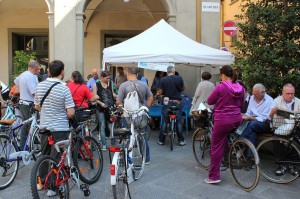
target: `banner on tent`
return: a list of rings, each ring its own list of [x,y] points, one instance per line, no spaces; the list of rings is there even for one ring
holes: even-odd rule
[[[166,63],[150,62],[138,62],[138,67],[141,68],[152,70],[161,71],[166,72],[168,67],[169,66],[173,66],[174,68],[175,64],[176,63]]]

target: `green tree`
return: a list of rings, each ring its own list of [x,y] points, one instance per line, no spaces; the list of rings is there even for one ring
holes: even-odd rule
[[[274,97],[281,93],[282,87],[285,83],[293,83],[296,87],[296,93],[300,96],[300,76],[299,72],[300,66],[300,13],[300,0],[261,0],[256,2],[252,2],[248,0],[243,0],[244,4],[241,9],[242,14],[236,16],[238,19],[239,34],[240,38],[236,43],[236,55],[237,59],[235,66],[245,82],[251,88],[256,83],[261,83],[265,85],[270,95]]]
[[[13,61],[13,72],[10,79],[10,85],[11,85],[15,84],[13,82],[15,78],[28,69],[28,64],[30,60],[36,60],[36,54],[35,52],[31,53],[27,53],[23,51],[15,51],[15,55]]]

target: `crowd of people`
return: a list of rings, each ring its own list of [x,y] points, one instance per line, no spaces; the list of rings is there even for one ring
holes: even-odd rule
[[[107,150],[106,135],[106,129],[110,127],[108,107],[124,104],[124,99],[129,92],[138,91],[140,106],[144,105],[149,108],[153,103],[154,95],[163,95],[169,102],[162,105],[162,121],[157,144],[165,145],[165,132],[169,117],[168,112],[168,106],[177,106],[176,119],[181,121],[182,111],[182,93],[186,88],[182,77],[176,74],[175,67],[169,66],[166,72],[157,71],[150,87],[146,78],[139,73],[139,69],[135,67],[128,67],[126,73],[123,67],[117,67],[118,74],[114,81],[110,71],[102,71],[99,76],[98,70],[94,69],[86,82],[79,71],[74,71],[68,83],[63,82],[64,76],[64,62],[56,60],[49,63],[47,77],[39,84],[37,76],[41,67],[37,61],[29,61],[28,70],[24,72],[15,79],[15,87],[9,96],[19,96],[21,116],[25,120],[31,117],[30,109],[33,107],[40,112],[40,128],[51,131],[55,142],[68,138],[69,128],[69,119],[75,115],[75,107],[88,107],[88,102],[95,102],[97,106],[97,113],[99,124],[99,135],[103,151]],[[251,96],[246,85],[237,79],[236,71],[226,64],[220,68],[220,83],[215,86],[210,80],[212,76],[208,71],[201,74],[202,80],[197,86],[192,103],[191,112],[197,110],[201,102],[206,102],[213,110],[214,122],[211,141],[211,164],[208,176],[204,181],[210,184],[221,183],[220,168],[229,133],[243,123],[244,127],[240,136],[248,139],[256,147],[256,135],[270,133],[271,129],[270,123],[273,117],[277,117],[276,112],[278,107],[293,111],[300,111],[300,100],[295,97],[295,87],[289,83],[283,86],[282,95],[274,99],[266,93],[266,88],[260,83],[254,84]],[[283,175],[288,171],[294,174],[300,172],[292,165],[279,165],[275,175]],[[42,136],[42,153],[57,156],[56,152],[48,146],[47,136]],[[182,132],[182,121],[177,123],[177,137],[179,146],[185,146],[186,142]],[[20,147],[22,148],[26,141],[29,125],[24,125],[21,130],[20,139]],[[150,152],[148,143],[146,141],[146,164],[150,163]],[[0,101],[4,101],[0,94]],[[147,131],[146,127],[141,131]],[[251,157],[251,152],[247,155]]]

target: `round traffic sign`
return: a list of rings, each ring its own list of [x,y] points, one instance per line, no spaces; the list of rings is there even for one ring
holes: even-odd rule
[[[234,21],[228,20],[230,21],[225,21],[223,27],[223,31],[226,35],[231,36],[232,36],[236,35],[238,30],[237,27],[236,23]]]

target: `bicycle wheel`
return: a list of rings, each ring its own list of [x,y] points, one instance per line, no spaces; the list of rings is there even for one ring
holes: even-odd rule
[[[175,129],[174,130],[175,126],[174,128],[175,123],[174,119],[172,119],[171,122],[170,126],[171,124],[171,130],[169,134],[170,140],[170,150],[173,151],[173,143],[174,137],[175,131],[174,133]]]
[[[259,158],[256,150],[253,144],[249,141],[243,138],[237,138],[230,147],[228,159],[230,171],[234,181],[242,190],[246,191],[250,191],[254,189],[257,185],[259,180]],[[253,156],[247,155],[251,153]]]
[[[39,132],[39,128],[37,127],[36,127],[32,134],[29,146],[29,151],[32,152],[30,151],[35,151],[32,156],[35,161],[41,156],[41,136]]]
[[[76,143],[73,154],[73,158],[74,166],[78,169],[79,173],[80,180],[88,184],[93,184],[98,181],[101,175],[103,168],[103,158],[101,149],[100,145],[95,138],[94,138],[90,136],[85,136],[83,140],[80,140],[76,141]]]
[[[210,133],[208,129],[198,128],[193,134],[192,139],[193,145],[192,143],[193,149],[193,153],[196,160],[199,165],[203,168],[207,170],[210,166],[210,152],[211,144],[209,134]]]
[[[118,161],[115,169],[116,175],[116,184],[114,185],[112,185],[113,198],[116,199],[127,199],[131,198],[130,195],[129,189],[128,178],[126,170],[127,170],[127,165],[125,165],[124,152],[120,152],[119,155]]]
[[[143,135],[137,135],[133,146],[132,153],[132,159],[134,175],[134,179],[136,180],[140,178],[143,173],[145,164],[146,154],[146,144]]]
[[[47,196],[48,192],[52,191],[54,196],[50,198],[62,198],[66,199],[70,197],[69,187],[68,180],[62,183],[58,186],[55,185],[55,181],[57,176],[57,174],[60,181],[66,178],[66,174],[64,169],[60,169],[60,173],[57,173],[57,167],[58,161],[57,161],[49,155],[45,155],[45,156],[40,157],[35,163],[32,169],[30,182],[31,184],[31,189],[32,195],[34,199],[45,198],[49,198],[49,196]]]
[[[294,176],[289,170],[284,174],[280,176],[276,176],[276,171],[281,164],[283,166],[294,165],[293,161],[294,162],[298,162],[299,166],[300,158],[300,152],[298,147],[294,143],[290,143],[290,141],[285,138],[279,137],[271,137],[264,140],[258,145],[257,149],[260,159],[260,168],[261,168],[260,172],[264,177],[272,182],[277,183],[288,183],[293,181],[299,177],[299,172]]]
[[[18,150],[17,144],[13,141],[11,146],[10,144],[9,137],[5,135],[1,134],[0,137],[0,190],[2,190],[10,186],[14,180],[17,174],[19,167],[19,160],[11,161],[8,160],[10,154],[17,152]]]

